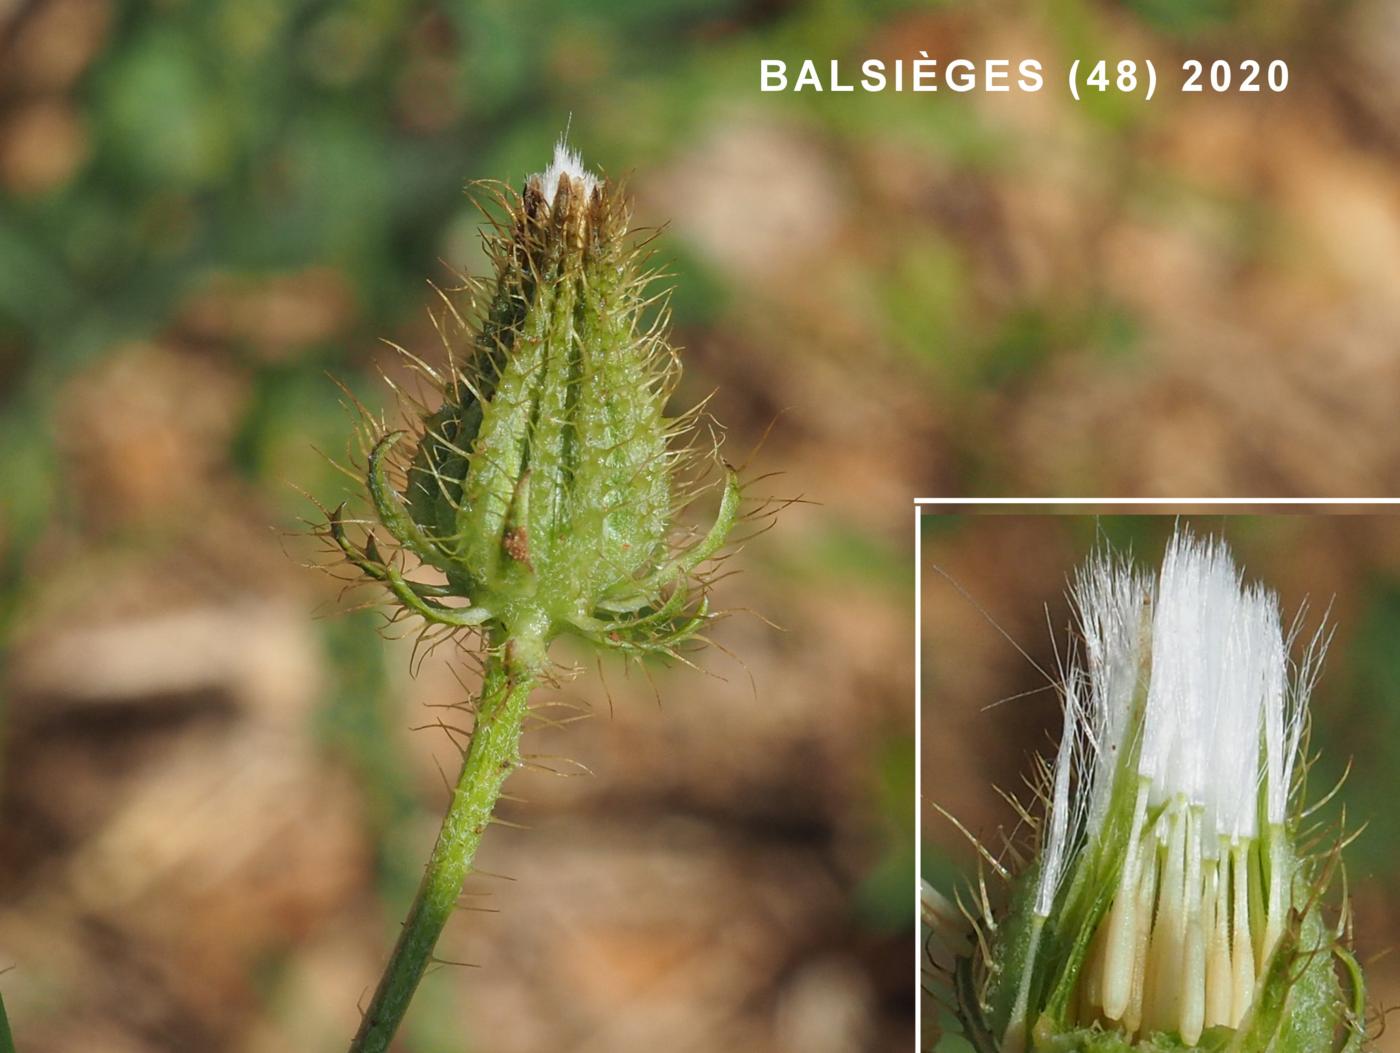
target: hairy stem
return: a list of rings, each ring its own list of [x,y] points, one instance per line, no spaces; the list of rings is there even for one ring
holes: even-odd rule
[[[537,634],[502,633],[493,639],[471,739],[451,801],[421,883],[398,940],[348,1053],[382,1053],[388,1048],[429,963],[440,934],[456,906],[476,852],[499,797],[504,782],[519,760],[519,743],[528,700],[543,660],[543,645]]]

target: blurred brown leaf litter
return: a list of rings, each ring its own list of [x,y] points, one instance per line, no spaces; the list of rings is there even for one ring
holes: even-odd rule
[[[1382,1],[1255,3],[859,4],[382,4],[14,0],[0,6],[0,621],[5,640],[1,729],[0,980],[21,1051],[330,1050],[343,1046],[431,839],[454,750],[441,731],[410,732],[464,693],[442,652],[409,677],[411,640],[381,643],[373,613],[345,614],[335,584],[298,567],[311,553],[285,534],[309,508],[296,488],[336,501],[343,485],[316,451],[341,456],[350,426],[328,372],[374,408],[391,404],[375,373],[396,369],[380,338],[436,356],[425,280],[482,268],[465,181],[537,170],[567,117],[590,164],[627,177],[672,276],[686,403],[710,393],[737,456],[777,422],[756,466],[784,473],[775,489],[811,499],[746,548],[721,600],[778,621],[781,633],[742,613],[723,623],[703,668],[642,676],[588,669],[560,693],[594,717],[526,744],[586,765],[593,777],[518,776],[507,826],[490,832],[477,885],[441,953],[458,962],[431,975],[402,1044],[417,1053],[471,1049],[907,1050],[912,1036],[912,745],[908,501],[914,493],[1382,493],[1395,482],[1400,187],[1393,101],[1400,28]],[[908,56],[922,47],[940,55],[1036,54],[1050,63],[1087,49],[1180,59],[1273,52],[1289,59],[1294,82],[1281,98],[1161,98],[1148,108],[1039,96],[759,96],[755,56]],[[947,739],[959,765],[995,748],[971,725]],[[1009,550],[1007,573],[1036,552]]]

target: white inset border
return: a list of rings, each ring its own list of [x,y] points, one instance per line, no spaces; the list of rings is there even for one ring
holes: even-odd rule
[[[1400,497],[1201,497],[1179,498],[1132,497],[930,497],[914,499],[914,538],[915,560],[914,589],[915,708],[914,737],[916,753],[915,782],[916,806],[914,810],[915,863],[914,904],[916,923],[915,958],[915,1051],[923,1051],[923,976],[922,901],[921,890],[923,855],[922,826],[923,809],[922,612],[922,524],[925,517],[941,507],[955,513],[982,508],[1021,508],[1037,510],[1035,514],[1053,515],[1056,508],[1075,509],[1077,515],[1112,512],[1117,509],[1156,508],[1159,515],[1191,515],[1199,508],[1233,508],[1244,514],[1253,508],[1291,508],[1302,512],[1318,508],[1350,508],[1358,511],[1400,508]]]

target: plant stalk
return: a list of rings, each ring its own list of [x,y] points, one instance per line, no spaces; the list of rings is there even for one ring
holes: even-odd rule
[[[383,1053],[388,1049],[431,958],[439,936],[456,907],[483,834],[491,818],[505,780],[519,762],[519,743],[529,696],[540,668],[544,649],[537,638],[503,635],[503,646],[491,646],[473,732],[448,809],[414,901],[383,974],[348,1053]]]
[[[16,1053],[2,997],[0,997],[0,1053]]]

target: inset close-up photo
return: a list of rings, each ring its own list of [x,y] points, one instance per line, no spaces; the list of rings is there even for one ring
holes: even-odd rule
[[[923,1049],[1006,1053],[1035,1050],[1388,1050],[1383,1017],[1400,989],[1400,971],[1384,954],[1400,931],[1391,893],[1400,871],[1393,803],[1400,786],[1389,751],[1400,706],[1400,655],[1393,644],[1400,605],[1400,519],[1386,515],[925,515],[921,521]]]

